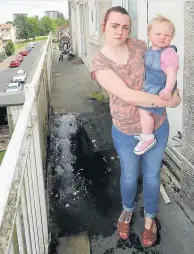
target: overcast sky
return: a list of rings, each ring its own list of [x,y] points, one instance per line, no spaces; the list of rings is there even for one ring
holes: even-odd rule
[[[4,23],[7,21],[13,21],[13,13],[28,13],[28,17],[34,16],[37,15],[41,18],[43,16],[45,11],[54,10],[62,12],[64,14],[65,18],[68,18],[68,1],[66,0],[0,0],[0,23]]]

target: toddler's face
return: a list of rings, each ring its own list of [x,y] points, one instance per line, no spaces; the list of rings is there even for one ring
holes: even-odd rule
[[[163,48],[169,46],[173,37],[173,29],[170,24],[166,23],[164,23],[158,22],[153,24],[148,36],[149,39],[152,44],[152,47],[156,49],[159,48]]]

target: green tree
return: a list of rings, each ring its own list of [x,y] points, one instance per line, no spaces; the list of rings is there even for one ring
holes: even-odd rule
[[[60,18],[58,18],[54,20],[55,24],[55,26],[56,28],[60,26],[63,26],[65,24],[65,20]]]
[[[54,20],[55,26],[56,29],[61,26],[67,26],[69,24],[68,20],[63,19],[59,18],[58,18]]]
[[[42,36],[48,35],[49,32],[53,32],[55,30],[55,26],[54,19],[50,19],[52,18],[45,16],[41,18],[40,23],[40,35],[44,35]]]
[[[38,36],[40,32],[39,29],[40,31],[39,26],[39,19],[38,21],[37,17],[31,17],[27,18],[27,28],[28,38],[33,38],[33,41],[37,35]]]
[[[59,12],[58,13],[57,18],[60,19],[65,20],[64,15],[63,13]]]
[[[13,24],[15,23],[11,21],[7,21],[6,24]]]
[[[7,45],[6,43],[5,52],[7,56],[9,56],[13,55],[15,51],[15,47],[13,42],[12,41],[8,41]]]
[[[14,25],[16,26],[16,30],[17,38],[20,39],[25,39],[27,40],[29,38],[28,33],[28,19],[25,15],[21,14],[19,15],[18,15],[14,21]]]

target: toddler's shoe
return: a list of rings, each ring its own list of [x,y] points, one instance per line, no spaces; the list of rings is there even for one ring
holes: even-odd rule
[[[142,155],[143,154],[149,150],[156,144],[156,140],[155,137],[151,139],[147,141],[148,140],[143,140],[141,137],[140,140],[137,145],[134,149],[134,153],[138,155]]]

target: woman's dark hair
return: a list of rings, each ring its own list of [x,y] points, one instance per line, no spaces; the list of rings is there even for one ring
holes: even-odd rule
[[[120,6],[117,6],[113,7],[107,10],[107,11],[104,17],[104,27],[105,27],[109,17],[112,12],[114,12],[124,14],[129,16],[130,18],[129,14],[126,9]]]

